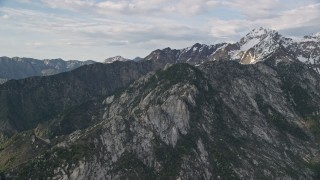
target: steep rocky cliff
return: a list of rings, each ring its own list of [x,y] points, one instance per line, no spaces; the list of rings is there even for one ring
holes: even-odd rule
[[[20,132],[0,146],[1,161],[0,166],[3,178],[26,178],[37,179],[42,178],[65,179],[265,179],[318,179],[320,170],[319,159],[319,147],[320,75],[299,61],[286,61],[285,55],[271,56],[266,60],[252,65],[243,65],[234,61],[222,61],[208,62],[196,67],[186,64],[167,65],[163,70],[151,72],[135,81],[129,86],[120,91],[101,94],[95,98],[62,112],[48,125],[40,123],[36,128]],[[74,131],[58,131],[68,124]],[[78,126],[78,121],[88,123],[85,127]],[[131,66],[139,66],[133,62],[123,62]],[[97,79],[95,83],[100,84],[103,79]]]

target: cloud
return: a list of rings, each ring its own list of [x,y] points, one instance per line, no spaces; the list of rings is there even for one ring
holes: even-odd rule
[[[146,13],[150,15],[155,14],[157,14],[163,12],[166,8],[168,6],[172,4],[172,2],[168,0],[155,0],[151,1],[145,0],[131,0],[123,1],[125,0],[117,1],[112,1],[108,0],[110,1],[104,1],[96,4],[99,13],[104,14],[113,14],[113,13],[125,15],[135,14],[139,15],[145,15]]]
[[[282,7],[280,0],[254,0],[256,1],[248,0],[240,0],[242,1],[236,0],[229,0],[225,1],[220,2],[222,5],[235,10],[239,11],[248,18],[250,19],[255,18],[268,17],[273,15],[277,13]]]
[[[114,14],[129,15],[134,14],[139,15],[144,15],[148,12],[148,15],[163,15],[163,13],[168,13],[184,15],[192,15],[204,13],[220,4],[220,1],[216,0],[199,0],[195,1],[189,0],[179,0],[175,1],[167,0],[118,0],[120,1],[110,0],[99,1],[91,0],[41,0],[44,4],[52,8],[69,9],[69,10],[78,11],[85,8],[90,9],[101,14]]]
[[[26,43],[26,46],[33,48],[37,48],[45,45],[43,44],[45,43],[41,42],[33,41],[35,42],[30,42]]]
[[[280,31],[288,32],[289,29],[293,30],[296,29],[300,29],[313,27],[313,30],[320,30],[320,4],[314,4],[300,7],[293,9],[278,12],[276,15],[270,16],[258,16],[254,19],[240,19],[224,20],[213,18],[210,23],[211,25],[211,34],[214,38],[233,37],[233,38],[242,36],[253,28],[258,27],[265,27],[273,29]],[[295,32],[291,30],[291,34],[295,35]]]
[[[18,0],[18,2],[23,3],[32,3],[32,1],[30,0]]]
[[[5,28],[23,27],[25,33],[32,32],[39,32],[39,33],[49,37],[62,37],[58,39],[69,39],[60,43],[64,44],[84,46],[106,46],[111,45],[118,46],[122,46],[130,44],[144,43],[153,40],[180,41],[199,41],[208,39],[208,34],[205,30],[174,21],[170,20],[152,18],[140,23],[135,23],[127,21],[113,20],[105,18],[92,18],[88,20],[80,18],[69,18],[68,16],[58,15],[53,15],[27,10],[7,8],[2,10],[4,12],[12,16],[15,20],[13,24],[7,24]]]
[[[284,29],[300,27],[309,26],[319,26],[320,24],[320,3],[316,4],[305,6],[294,9],[286,11],[279,15],[279,17],[266,21],[270,21],[274,24],[273,27],[279,29]]]
[[[222,4],[220,3],[222,2],[210,0],[200,0],[196,1],[192,0],[181,0],[176,4],[175,8],[180,14],[188,16],[193,15],[205,13],[209,10],[210,10]]]
[[[52,8],[68,9],[71,10],[79,10],[87,8],[89,8],[95,5],[95,1],[93,0],[42,0],[43,3],[51,7]]]
[[[0,16],[0,18],[5,19],[9,19],[11,17],[7,14],[3,14],[5,15]]]

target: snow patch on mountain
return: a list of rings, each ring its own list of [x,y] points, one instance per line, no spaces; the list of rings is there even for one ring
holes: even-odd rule
[[[116,61],[130,61],[130,59],[127,59],[121,56],[114,56],[116,57],[111,57],[104,60],[104,63],[112,63]]]
[[[241,50],[244,51],[246,51],[253,47],[260,42],[260,39],[255,38],[253,39],[252,39],[247,42],[243,45],[241,46]]]
[[[301,55],[300,54],[297,58],[298,60],[305,63],[309,61],[308,58],[304,57]]]

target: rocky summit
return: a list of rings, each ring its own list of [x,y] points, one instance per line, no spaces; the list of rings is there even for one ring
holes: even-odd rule
[[[311,42],[317,45],[317,35],[307,36],[298,42],[283,37],[276,32],[261,28],[252,31],[236,44],[221,44],[210,46],[197,44],[190,48],[179,50],[166,49],[155,51],[140,61],[117,61],[105,64],[97,63],[81,67],[75,70],[52,76],[35,77],[19,80],[12,80],[0,86],[0,179],[169,179],[320,179],[320,158],[319,154],[320,132],[320,76],[317,71],[316,56],[310,56],[308,61],[301,61],[301,57],[307,56],[307,50],[299,51],[300,45]],[[245,57],[255,57],[254,61]]]

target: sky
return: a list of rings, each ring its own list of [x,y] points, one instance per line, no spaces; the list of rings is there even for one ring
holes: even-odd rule
[[[91,60],[102,61],[109,57],[120,55],[126,58],[144,57],[154,50],[169,47],[177,49],[191,46],[196,43],[201,43],[210,45],[222,42],[236,42],[254,28],[263,27],[273,29],[288,37],[300,37],[314,33],[320,32],[320,0],[0,0],[0,56],[17,57],[30,57],[40,59],[46,59],[61,58],[67,60]]]

